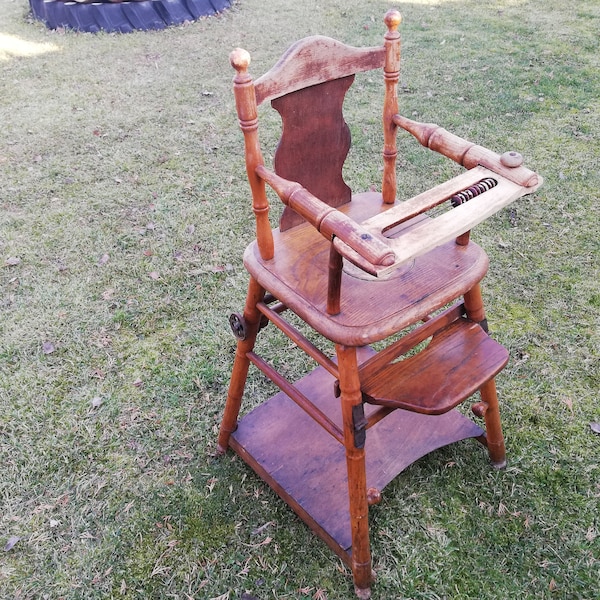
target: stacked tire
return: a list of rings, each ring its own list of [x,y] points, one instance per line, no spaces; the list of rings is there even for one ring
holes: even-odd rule
[[[230,7],[232,0],[141,0],[118,2],[96,2],[86,3],[58,0],[30,0],[31,9],[35,18],[42,21],[49,29],[66,28],[88,32],[97,32],[101,31],[127,33],[137,30],[155,30],[192,21],[204,16],[208,16],[222,11]]]

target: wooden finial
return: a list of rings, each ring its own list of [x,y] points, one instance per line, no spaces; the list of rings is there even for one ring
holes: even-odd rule
[[[397,31],[402,19],[400,12],[394,9],[390,9],[385,15],[384,20],[389,32],[393,32]]]
[[[241,48],[235,48],[230,54],[230,62],[232,66],[238,73],[243,74],[247,71],[251,61],[250,54],[245,50]]]

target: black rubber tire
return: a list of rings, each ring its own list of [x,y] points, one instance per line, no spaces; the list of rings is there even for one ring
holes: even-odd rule
[[[56,0],[29,0],[33,16],[44,23],[49,29],[66,28],[88,32],[96,32],[101,31],[127,33],[137,30],[156,30],[194,20],[223,11],[231,6],[231,0],[149,0],[114,3],[108,2],[97,2],[86,4]]]

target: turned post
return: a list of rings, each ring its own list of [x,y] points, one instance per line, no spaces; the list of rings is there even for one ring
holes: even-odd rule
[[[344,428],[344,441],[348,474],[349,509],[352,540],[352,568],[356,594],[361,598],[370,598],[370,586],[373,580],[372,573],[368,516],[369,509],[367,493],[366,470],[364,442],[357,444],[357,415],[362,412],[362,397],[359,378],[356,348],[336,344],[336,352],[338,360],[342,416]]]
[[[250,363],[248,353],[253,350],[260,324],[261,314],[257,308],[257,304],[264,299],[265,291],[255,279],[251,278],[249,283],[247,297],[243,315],[243,319],[245,331],[237,343],[234,363],[223,417],[220,428],[217,445],[217,454],[224,454],[228,447],[231,434],[236,430],[238,417]]]
[[[338,253],[334,245],[332,243],[330,247],[328,268],[329,270],[328,281],[327,304],[327,313],[332,316],[339,314],[341,310],[341,288],[342,282],[343,260],[342,255]]]
[[[397,89],[399,78],[401,46],[400,34],[398,28],[401,22],[401,14],[397,11],[391,10],[386,13],[384,20],[388,29],[384,37],[385,57],[384,71],[385,91],[383,114],[383,129],[384,137],[382,194],[384,203],[394,204],[396,196],[396,165],[397,149],[396,140],[397,126],[393,119],[398,112],[398,104]]]
[[[480,391],[483,416],[485,421],[486,435],[485,433],[486,444],[491,462],[496,469],[502,469],[506,467],[506,451],[500,417],[499,406],[496,387],[494,378],[483,385]]]
[[[273,258],[274,252],[273,236],[269,219],[269,205],[265,188],[265,183],[256,173],[256,168],[264,163],[258,137],[258,128],[257,105],[254,85],[252,79],[247,70],[250,63],[250,56],[248,52],[239,48],[230,53],[230,62],[236,71],[233,81],[234,85],[234,93],[239,123],[244,135],[246,163],[247,172],[252,194],[252,205],[256,220],[257,242],[260,254],[263,260],[269,260]]]
[[[467,317],[474,322],[477,323],[487,332],[488,328],[484,305],[480,284],[478,282],[473,288],[464,294],[464,304]]]

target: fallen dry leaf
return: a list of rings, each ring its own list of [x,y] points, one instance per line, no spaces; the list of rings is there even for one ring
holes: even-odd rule
[[[16,257],[9,257],[5,262],[5,266],[15,266],[19,264],[20,264],[21,260],[20,258]]]
[[[95,409],[99,407],[103,404],[103,399],[99,397],[94,397],[91,401],[91,405],[93,409]]]
[[[56,349],[54,345],[51,341],[47,341],[42,344],[42,349],[44,353],[45,354],[49,354],[53,353]]]
[[[102,255],[98,261],[98,265],[101,266],[102,266],[106,265],[110,258],[109,254],[106,253]]]
[[[4,551],[9,551],[13,549],[16,544],[20,541],[20,537],[16,536],[11,536],[4,547]]]
[[[151,271],[148,275],[151,279],[155,280],[155,281],[160,279],[160,275],[158,272],[154,271],[152,273]]]
[[[252,535],[257,535],[261,533],[270,526],[274,524],[273,520],[268,522],[260,526],[252,531]]]
[[[596,422],[592,422],[591,424],[590,422],[590,427],[594,433],[600,434],[600,423]]]

